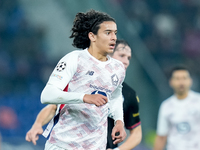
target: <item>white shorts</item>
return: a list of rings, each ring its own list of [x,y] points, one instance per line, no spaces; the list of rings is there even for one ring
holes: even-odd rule
[[[47,140],[45,145],[45,149],[43,150],[68,150],[63,148],[62,148],[56,145],[51,143]]]

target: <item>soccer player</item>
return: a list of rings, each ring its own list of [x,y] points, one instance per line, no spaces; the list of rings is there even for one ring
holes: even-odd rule
[[[58,113],[54,120],[52,131],[50,131],[51,122],[43,135],[49,137],[45,145],[45,150],[61,149],[62,150],[80,149],[93,150],[105,150],[107,141],[107,119],[108,115],[115,120],[115,125],[113,129],[112,136],[116,143],[123,141],[126,136],[126,133],[124,129],[123,116],[123,108],[122,85],[125,75],[124,65],[119,61],[108,56],[109,53],[113,53],[117,37],[117,27],[114,19],[105,13],[98,12],[98,11],[91,10],[85,13],[77,13],[73,24],[71,38],[73,38],[73,46],[85,50],[77,50],[67,54],[58,62],[41,94],[41,102],[44,104],[57,104],[59,109],[57,109]],[[115,134],[119,132],[119,136]]]
[[[122,93],[124,97],[123,110],[124,108],[124,120],[126,128],[130,130],[130,135],[126,141],[119,147],[120,150],[124,150],[131,149],[138,145],[141,141],[142,136],[140,120],[139,115],[139,108],[138,104],[139,100],[136,95],[135,91],[129,87],[126,83],[123,83]],[[26,138],[26,140],[30,142],[31,140],[34,144],[36,144],[36,140],[38,140],[38,134],[42,134],[43,132],[42,126],[49,122],[53,117],[55,114],[57,107],[56,105],[47,105],[47,106],[43,108],[41,112],[38,115],[35,122],[32,127],[27,133]],[[117,40],[116,43],[115,50],[114,48],[114,53],[110,55],[112,57],[120,61],[124,64],[126,70],[129,65],[129,64],[131,57],[131,50],[129,46],[126,41],[122,40]],[[109,118],[108,119],[108,137],[107,148],[115,148],[118,146],[115,144],[113,144],[113,142],[111,134],[112,128],[113,130],[114,123],[113,119]]]
[[[111,136],[112,130],[114,126],[114,121],[112,118],[108,117],[108,133],[107,140],[108,138],[107,144],[107,148],[114,148],[120,150],[130,150],[137,146],[141,141],[142,137],[141,122],[140,123],[139,111],[139,107],[138,102],[139,104],[139,99],[137,96],[135,91],[129,86],[124,82],[123,81],[122,95],[123,93],[124,100],[123,104],[124,114],[124,119],[125,127],[130,131],[130,135],[126,141],[121,145],[117,148],[115,147],[119,146],[117,144],[113,144],[113,141]],[[114,53],[110,54],[112,58],[114,58],[120,61],[124,64],[126,70],[128,66],[129,66],[131,57],[131,49],[127,42],[123,40],[117,40],[116,45],[114,51]]]
[[[167,150],[200,150],[200,94],[191,90],[192,80],[189,72],[187,68],[183,66],[177,66],[172,69],[169,83],[172,88],[175,94],[163,101],[160,107],[158,119],[157,130],[157,134],[154,145],[154,150],[163,150],[166,144]]]

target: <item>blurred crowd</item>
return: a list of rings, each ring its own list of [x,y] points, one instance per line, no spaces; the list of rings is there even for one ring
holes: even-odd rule
[[[200,2],[199,0],[155,0],[151,1],[145,0],[109,0],[114,3],[118,2],[122,7],[124,11],[133,24],[142,40],[150,51],[152,55],[166,74],[169,70],[171,66],[178,63],[185,64],[190,68],[193,73],[195,82],[194,89],[200,88],[198,76],[200,76],[200,67],[199,69],[200,61],[199,57],[200,55]]]
[[[43,68],[46,63],[44,52],[45,52],[45,47],[43,43],[43,39],[44,31],[42,28],[33,26],[28,23],[25,17],[25,15],[17,0],[1,0],[0,3],[0,63],[0,85],[1,83],[0,91],[1,95],[3,95],[14,91],[18,92],[30,90],[29,88],[31,84],[40,83],[42,79],[42,75],[41,73]]]
[[[38,111],[44,106],[40,104],[39,100],[41,91],[43,88],[46,81],[44,78],[44,72],[45,68],[49,65],[45,56],[45,50],[44,37],[45,31],[43,28],[31,25],[27,20],[24,12],[17,0],[1,0],[0,3],[0,132],[3,138],[13,136],[24,136],[26,132],[31,126],[32,122],[35,118]]]

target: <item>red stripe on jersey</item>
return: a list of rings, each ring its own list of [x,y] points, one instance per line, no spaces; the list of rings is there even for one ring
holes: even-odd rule
[[[67,85],[63,91],[67,92],[68,90],[68,85],[70,84],[67,84]]]
[[[66,104],[61,104],[60,106],[59,113],[61,110],[65,105]],[[67,92],[68,90],[68,85],[70,84],[67,84],[67,85],[63,91]]]
[[[141,124],[141,122],[139,122],[130,127],[127,127],[127,129],[133,129]]]

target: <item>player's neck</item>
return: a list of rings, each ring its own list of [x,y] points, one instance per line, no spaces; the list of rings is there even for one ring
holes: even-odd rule
[[[102,54],[102,52],[96,48],[95,48],[91,46],[88,48],[88,52],[94,57],[100,61],[107,61],[108,60],[107,55],[108,54]]]
[[[188,96],[189,92],[188,90],[187,92],[181,93],[175,93],[175,94],[177,98],[177,99],[182,100],[183,100]]]

